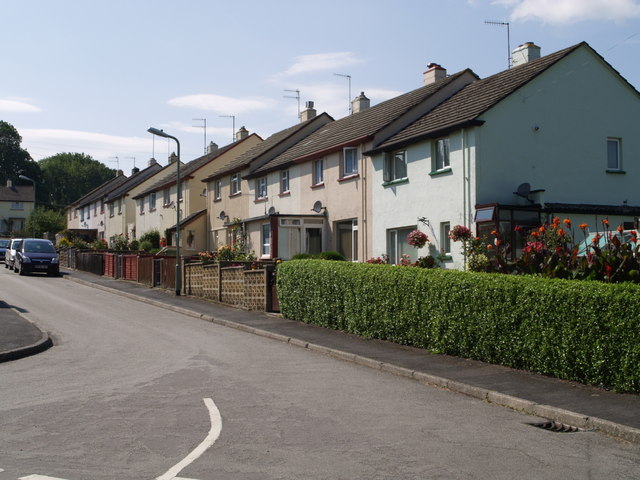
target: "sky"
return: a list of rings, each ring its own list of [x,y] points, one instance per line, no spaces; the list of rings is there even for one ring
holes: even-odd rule
[[[0,119],[11,123],[22,136],[22,145],[36,161],[61,152],[82,152],[128,175],[133,167],[145,168],[152,156],[165,166],[169,153],[176,150],[175,142],[146,133],[149,127],[157,127],[180,140],[182,162],[193,160],[205,152],[205,145],[212,141],[221,147],[233,141],[233,128],[243,127],[263,138],[298,123],[298,92],[301,109],[312,100],[318,113],[327,112],[336,120],[349,114],[349,100],[364,92],[372,105],[422,86],[422,74],[433,61],[453,73],[469,68],[482,78],[508,69],[508,51],[530,40],[542,48],[542,56],[585,41],[608,61],[635,88],[640,90],[640,0],[328,0],[318,1],[260,0],[229,1],[215,0],[111,0],[104,2],[81,0],[0,0],[0,45]]]

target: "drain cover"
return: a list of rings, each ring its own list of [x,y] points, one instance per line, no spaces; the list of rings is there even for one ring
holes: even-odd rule
[[[584,432],[588,430],[570,425],[569,425],[554,421],[548,421],[544,422],[530,423],[528,424],[538,428],[539,428],[555,432],[562,433],[571,433]]]

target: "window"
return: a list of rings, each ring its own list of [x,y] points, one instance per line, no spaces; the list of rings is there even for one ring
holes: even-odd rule
[[[83,222],[84,220],[84,208],[81,209],[80,217],[80,221]]]
[[[256,193],[256,200],[266,199],[267,197],[267,177],[265,176],[266,177],[261,177],[257,179],[256,179],[255,183]]]
[[[236,173],[231,176],[231,182],[230,180],[231,188],[231,195],[235,195],[241,193],[241,178],[240,173]]]
[[[104,201],[102,198],[100,201],[100,214],[104,214]]]
[[[11,210],[22,210],[24,209],[24,205],[23,202],[19,201],[15,201],[11,203]]]
[[[108,204],[109,208],[109,216],[112,217],[114,216],[114,203],[112,202]]]
[[[97,216],[98,206],[97,202],[95,203],[94,204],[94,217],[96,217]]]
[[[222,181],[223,180],[219,179],[214,181],[214,202],[215,200],[219,200],[221,199]]]
[[[169,206],[171,201],[170,198],[170,189],[166,188],[168,189],[163,190],[163,206],[167,207],[168,206]]]
[[[389,153],[385,155],[384,170],[383,174],[385,182],[390,182],[407,178],[406,151],[397,151],[399,152]]]
[[[86,210],[85,216],[88,221],[90,217],[90,205],[85,206]]]
[[[117,207],[118,215],[121,215],[122,213],[122,200],[120,197],[117,201]]]
[[[345,148],[343,151],[343,155],[342,176],[345,177],[352,175],[358,174],[358,148]]]
[[[140,214],[144,214],[144,197],[138,199],[139,205],[139,212]]]
[[[450,144],[449,139],[450,138],[447,137],[436,140],[434,144],[435,150],[434,155],[435,159],[434,170],[436,171],[445,169],[450,167]]]
[[[347,261],[358,261],[358,245],[357,241],[358,225],[357,219],[347,221],[339,222],[336,225],[338,251],[344,256]]]
[[[404,254],[407,260],[411,262],[417,261],[417,249],[408,244],[407,237],[411,231],[416,229],[416,226],[403,228],[393,229],[387,230],[387,254],[389,258],[389,263],[394,264],[400,263]]]
[[[620,153],[620,146],[621,140],[618,138],[607,138],[607,169],[617,171],[621,170]]]
[[[451,239],[449,238],[450,228],[450,222],[442,222],[440,225],[440,234],[441,238],[440,243],[440,250],[442,254],[447,255],[451,254]]]
[[[313,185],[318,185],[322,184],[324,180],[323,173],[323,159],[320,159],[313,162]]]
[[[290,191],[289,178],[289,170],[283,170],[282,172],[281,170],[280,189],[280,193],[282,194],[287,193]]]
[[[271,236],[271,228],[270,224],[263,224],[261,227],[261,252],[262,256],[270,256]]]
[[[152,211],[156,209],[156,193],[154,192],[149,194],[149,210]]]

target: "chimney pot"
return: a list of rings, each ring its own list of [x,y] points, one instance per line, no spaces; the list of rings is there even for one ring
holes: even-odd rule
[[[440,65],[436,63],[429,63],[426,70],[423,74],[423,84],[426,86],[434,83],[442,79],[446,78],[447,74],[446,69]]]
[[[218,145],[212,141],[211,141],[209,145],[207,147],[207,153],[210,154],[217,152],[218,148]]]
[[[137,167],[133,167],[131,171],[131,174],[134,175],[140,172],[140,169]]]
[[[370,107],[370,100],[365,96],[364,92],[360,92],[362,93],[352,101],[352,113],[357,113],[366,110]]]
[[[532,42],[527,42],[515,48],[512,52],[512,66],[516,66],[524,64],[541,57],[541,48]]]
[[[305,105],[306,105],[306,108],[300,114],[300,118],[301,122],[304,122],[311,119],[315,117],[317,112],[314,107],[314,102],[312,101],[307,101]]]
[[[8,179],[7,178],[6,184],[7,188],[12,188],[13,184],[12,185],[12,180]]]
[[[149,167],[154,165],[158,163],[157,162],[155,158],[151,157],[148,162],[148,165]]]
[[[176,156],[175,152],[172,152],[168,159],[169,164],[173,164],[177,159],[177,154]]]
[[[248,137],[249,135],[249,133],[243,125],[237,132],[236,135],[236,141],[238,141]]]

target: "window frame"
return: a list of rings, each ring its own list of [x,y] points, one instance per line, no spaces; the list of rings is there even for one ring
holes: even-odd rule
[[[241,193],[241,176],[239,172],[235,173],[230,176],[230,196],[232,196],[237,195]]]
[[[284,169],[286,170],[281,170],[280,177],[280,194],[285,194],[290,193],[290,174],[289,169]]]
[[[149,211],[153,211],[156,210],[157,195],[156,192],[153,192],[149,194]]]
[[[446,170],[451,168],[450,155],[450,137],[446,136],[434,140],[433,145],[433,160],[432,171],[437,172]],[[443,150],[439,147],[443,144]]]
[[[607,171],[618,172],[622,172],[621,143],[621,138],[615,137],[607,137]],[[611,166],[612,155],[611,145],[615,145],[615,151],[614,149],[615,157],[615,166]]]
[[[342,152],[341,167],[341,177],[343,178],[353,176],[359,174],[359,151],[358,147],[345,147]],[[347,169],[348,163],[352,163],[351,167]],[[353,157],[349,160],[350,154],[353,153]]]
[[[222,196],[222,179],[218,179],[214,181],[214,201],[221,200]]]
[[[324,184],[324,158],[314,160],[312,168],[312,186],[318,186]]]
[[[267,176],[263,176],[255,179],[255,200],[266,200],[268,197],[268,187]]]
[[[451,228],[451,222],[440,222],[440,254],[447,256],[451,256],[451,238],[450,240],[449,235]]]
[[[272,238],[271,229],[271,223],[265,223],[261,225],[261,257],[271,257],[271,236]]]
[[[168,207],[169,206],[171,202],[170,190],[171,189],[167,188],[163,190],[163,205],[164,207]]]
[[[417,261],[417,250],[413,247],[407,248],[401,253],[402,249],[398,248],[400,244],[404,244],[408,245],[407,237],[410,232],[417,229],[417,225],[409,226],[391,228],[386,230],[387,246],[387,253],[390,264],[397,264],[400,258],[403,253],[409,252],[410,260],[414,262]]]
[[[404,149],[391,152],[387,152],[384,157],[383,174],[383,179],[385,183],[388,183],[404,181],[408,179],[407,156],[407,151]],[[402,165],[404,172],[398,171],[398,165]],[[405,174],[401,176],[402,172]]]

